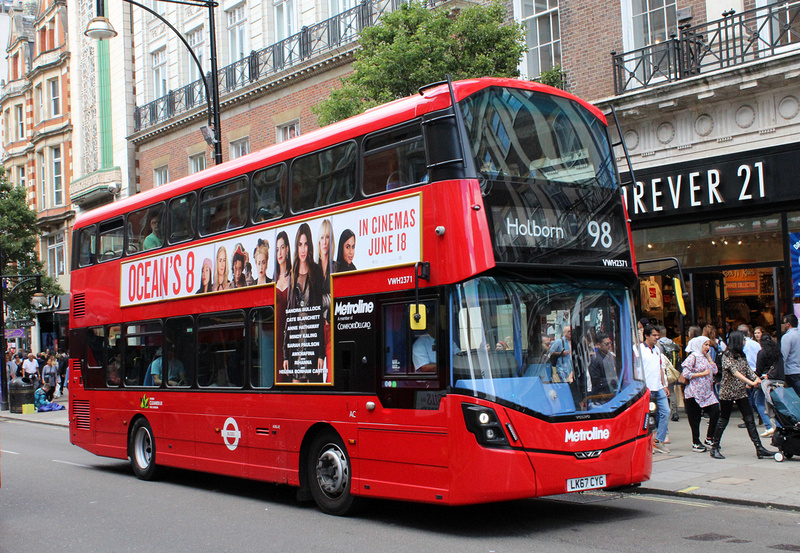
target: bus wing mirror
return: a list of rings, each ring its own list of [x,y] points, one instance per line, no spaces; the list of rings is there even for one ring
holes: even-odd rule
[[[673,287],[676,299],[678,311],[684,316],[687,314],[684,299],[684,293],[682,289],[682,284],[681,280],[677,277],[673,277]]]
[[[410,307],[410,326],[411,330],[420,331],[424,331],[427,325],[426,316],[426,309],[424,304],[412,304]]]

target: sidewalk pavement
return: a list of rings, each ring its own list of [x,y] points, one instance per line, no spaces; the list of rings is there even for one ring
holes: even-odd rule
[[[800,458],[787,459],[779,463],[772,459],[757,459],[754,447],[746,431],[736,426],[742,421],[735,410],[722,440],[722,453],[727,459],[715,460],[707,453],[692,452],[691,434],[686,415],[681,412],[680,422],[669,422],[670,454],[654,453],[652,479],[631,491],[635,493],[660,494],[691,498],[706,499],[749,505],[762,506],[800,511]],[[28,414],[13,414],[8,411],[0,411],[0,421],[13,420],[68,427],[68,391],[56,401],[67,408],[60,411]],[[775,450],[770,444],[770,438],[761,438],[766,449]],[[701,422],[701,436],[705,437],[707,418]],[[759,427],[759,433],[765,428]]]

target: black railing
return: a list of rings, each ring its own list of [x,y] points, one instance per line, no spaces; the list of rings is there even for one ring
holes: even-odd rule
[[[383,13],[396,10],[405,0],[363,0],[361,4],[317,24],[303,28],[300,32],[258,51],[219,70],[218,75],[220,94],[230,93],[319,55],[332,51],[341,46],[355,41],[363,28],[374,25]],[[134,111],[134,130],[137,132],[205,104],[205,98],[202,80],[197,80],[143,106],[137,106]]]
[[[673,35],[668,41],[620,54],[612,53],[615,94],[619,94],[690,77],[709,71],[732,67],[773,56],[800,44],[800,2],[794,1],[750,10],[737,14],[732,10],[722,14],[724,18],[694,26],[688,25],[680,28],[677,36]]]

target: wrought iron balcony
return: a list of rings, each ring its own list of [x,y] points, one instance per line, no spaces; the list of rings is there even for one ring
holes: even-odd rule
[[[723,18],[694,26],[689,25],[681,27],[677,36],[673,35],[668,41],[620,54],[612,52],[615,95],[683,79],[716,70],[728,68],[768,58],[796,48],[800,45],[800,1],[793,1],[750,10],[737,14],[733,10],[723,13]]]
[[[363,28],[374,25],[383,13],[397,9],[404,0],[363,0],[361,4],[317,24],[303,28],[300,32],[260,50],[251,52],[249,56],[220,69],[218,73],[220,95],[235,91],[319,55],[332,51],[341,46],[355,41]],[[134,111],[134,131],[140,131],[200,106],[205,106],[205,93],[202,80],[198,80],[170,92],[166,95],[142,106],[137,106]]]

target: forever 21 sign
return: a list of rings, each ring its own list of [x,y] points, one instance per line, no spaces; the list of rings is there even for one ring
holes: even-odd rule
[[[749,152],[747,157],[737,154],[636,171],[637,182],[623,187],[623,193],[629,216],[634,223],[679,216],[691,217],[711,211],[746,207],[762,204],[800,200],[800,187],[795,179],[800,172],[799,152],[795,149],[780,148]]]

